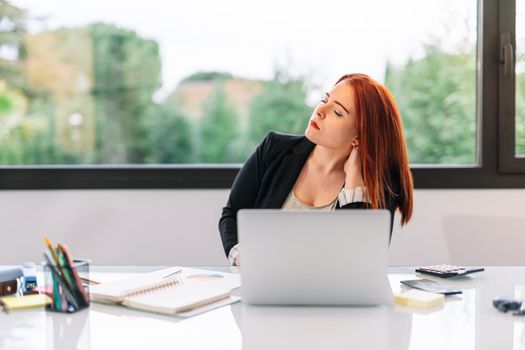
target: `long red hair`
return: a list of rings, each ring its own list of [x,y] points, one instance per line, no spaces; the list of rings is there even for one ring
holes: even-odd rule
[[[367,190],[367,196],[372,208],[387,208],[385,193],[397,198],[397,207],[401,214],[401,225],[406,224],[411,218],[413,207],[413,180],[409,165],[406,145],[403,132],[401,116],[396,102],[390,91],[381,84],[364,74],[347,74],[340,78],[337,83],[344,81],[353,87],[355,99],[358,138],[359,142],[359,153],[362,163],[362,170],[363,180]]]

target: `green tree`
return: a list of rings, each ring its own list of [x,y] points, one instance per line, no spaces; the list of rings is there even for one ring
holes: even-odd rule
[[[235,147],[235,140],[238,136],[238,118],[235,112],[228,102],[222,82],[218,82],[210,99],[204,109],[204,114],[201,120],[200,131],[200,150],[198,150],[200,155],[200,161],[206,163],[223,163],[240,162],[239,157]]]
[[[247,137],[247,141],[248,147],[245,148],[244,160],[249,154],[261,141],[268,132],[272,130],[288,133],[297,134],[302,134],[306,128],[309,117],[312,113],[312,109],[306,102],[308,90],[305,83],[302,79],[283,78],[284,74],[278,71],[272,80],[265,82],[262,92],[252,100],[249,110],[249,131]]]
[[[429,45],[423,58],[415,60],[409,60],[404,66],[397,68],[388,65],[385,75],[385,84],[392,92],[398,103],[403,120],[410,162],[431,164],[442,163],[474,163],[476,151],[476,74],[475,55],[471,52],[452,54],[442,51],[437,45]]]
[[[144,120],[146,113],[153,103],[152,97],[154,93],[160,86],[161,61],[157,42],[139,37],[135,32],[121,29],[112,25],[100,24],[93,24],[91,27],[94,57],[94,85],[91,93],[95,99],[98,163],[143,163],[151,151],[148,147],[149,134],[146,127],[148,123]]]
[[[0,52],[9,52],[11,57],[7,58],[0,55],[0,80],[4,80],[8,82],[10,86],[15,87],[20,89],[26,86],[25,76],[23,73],[23,60],[25,53],[24,38],[27,26],[27,15],[25,11],[13,5],[8,1],[4,0],[0,0]]]
[[[179,112],[172,108],[162,105],[156,105],[151,108],[152,110],[151,116],[147,119],[149,122],[148,129],[150,133],[151,151],[149,158],[147,159],[149,163],[190,163],[194,161],[191,124]]]
[[[36,102],[31,105],[40,112],[37,114],[30,113],[28,116],[22,115],[19,105],[23,97],[10,95],[11,101],[12,113],[0,114],[0,164],[6,165],[49,164],[68,164],[75,163],[75,158],[65,153],[55,142],[55,131],[53,119],[48,117],[52,111],[45,110],[52,107],[49,103],[42,103]],[[0,91],[0,98],[2,95],[2,91]]]
[[[179,84],[182,84],[186,82],[203,81],[210,81],[227,80],[232,79],[234,78],[232,74],[231,73],[223,72],[210,71],[208,72],[198,72],[187,77],[182,80]]]
[[[0,86],[0,117],[6,116],[7,115],[13,110],[13,106],[14,102],[6,88],[1,85]]]

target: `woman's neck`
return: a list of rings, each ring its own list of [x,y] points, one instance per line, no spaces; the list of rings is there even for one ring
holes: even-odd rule
[[[344,165],[349,156],[351,150],[337,150],[328,148],[318,145],[316,145],[309,158],[310,165],[315,167],[319,171],[325,174],[331,174],[337,172],[344,172]]]

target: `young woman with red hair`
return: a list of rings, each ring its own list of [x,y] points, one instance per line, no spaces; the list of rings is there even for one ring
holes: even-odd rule
[[[233,265],[240,265],[240,248],[238,244],[236,214],[239,209],[250,208],[315,209],[320,210],[386,208],[391,212],[391,231],[395,211],[400,210],[402,226],[411,218],[413,203],[413,184],[402,127],[402,122],[396,102],[387,88],[364,74],[348,74],[340,78],[332,89],[327,93],[314,110],[303,137],[270,132],[243,166],[236,178],[219,222],[219,229],[226,254]]]

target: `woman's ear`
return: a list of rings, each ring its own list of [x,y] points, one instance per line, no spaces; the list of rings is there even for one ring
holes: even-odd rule
[[[359,146],[359,142],[357,137],[352,140],[352,145],[353,147],[357,147]]]

